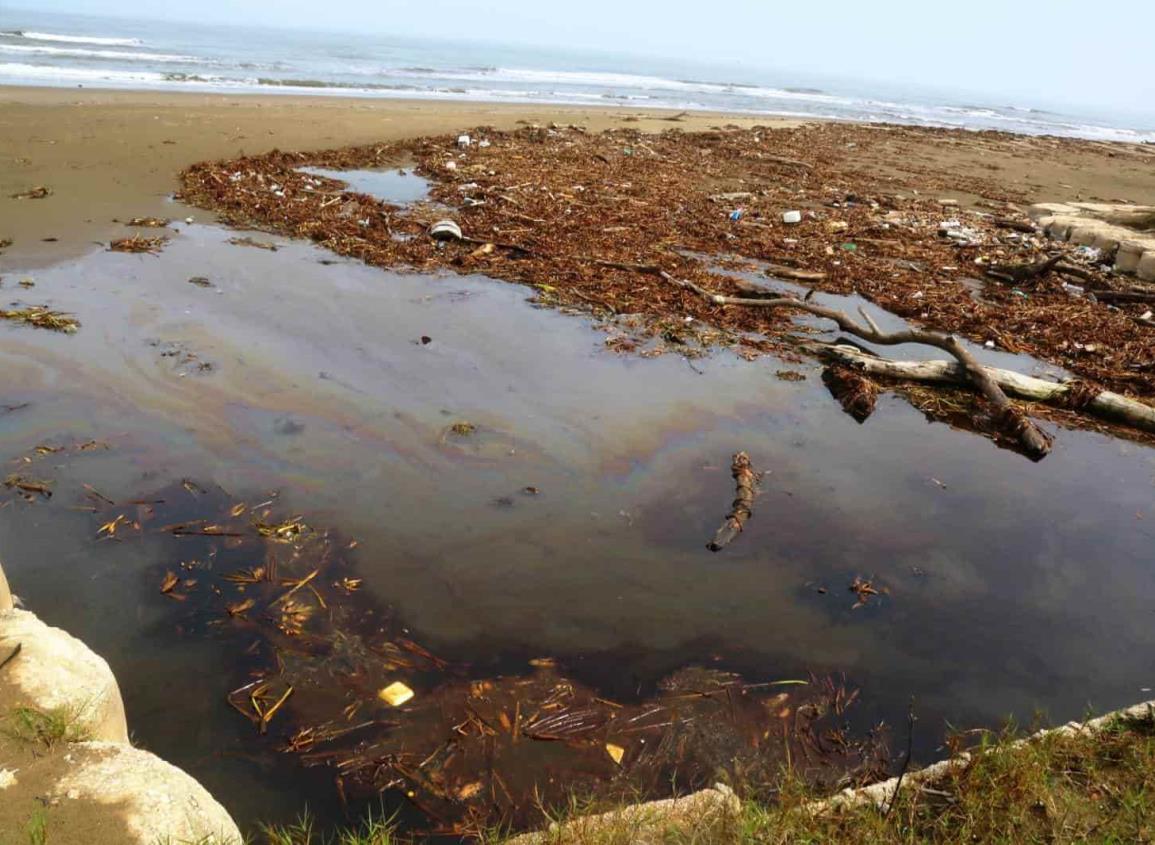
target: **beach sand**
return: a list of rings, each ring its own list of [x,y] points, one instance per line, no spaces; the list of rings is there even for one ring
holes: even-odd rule
[[[691,113],[674,122],[671,112],[342,98],[206,94],[0,87],[0,239],[13,239],[0,265],[33,267],[81,254],[125,231],[116,221],[138,216],[205,217],[205,213],[170,202],[180,170],[195,162],[277,149],[308,150],[466,130],[484,125],[511,129],[520,122],[581,124],[593,132],[619,126],[655,132],[675,128],[690,132],[723,125],[785,125],[799,122],[763,116]],[[1016,152],[1014,144],[967,143],[962,141],[928,143],[916,156],[918,167],[984,177],[1024,190],[1035,201],[1098,199],[1155,203],[1155,170],[1134,156],[1105,157],[1089,143],[1083,151],[1065,143],[1046,161]],[[886,169],[911,166],[909,154],[888,161],[864,156],[863,166]],[[51,197],[19,201],[10,195],[42,185],[52,189]]]

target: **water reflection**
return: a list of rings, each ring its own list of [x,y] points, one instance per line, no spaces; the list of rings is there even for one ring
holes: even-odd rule
[[[529,306],[529,290],[477,277],[402,276],[354,264],[322,265],[323,252],[287,242],[276,253],[227,245],[231,232],[188,226],[159,257],[98,253],[32,274],[38,299],[79,316],[84,327],[72,337],[0,326],[0,363],[6,375],[3,407],[26,406],[0,415],[0,460],[12,461],[42,440],[98,438],[112,446],[52,469],[62,488],[89,484],[119,501],[188,477],[215,481],[238,496],[278,489],[286,506],[357,538],[366,591],[396,608],[415,637],[447,658],[496,673],[524,670],[524,660],[548,652],[582,681],[617,698],[647,695],[660,678],[691,662],[733,670],[753,679],[842,671],[864,694],[858,722],[902,722],[911,694],[920,702],[922,759],[932,755],[945,719],[962,726],[1045,710],[1057,720],[1132,702],[1151,681],[1155,451],[1092,434],[1060,431],[1051,457],[1034,466],[969,435],[931,424],[900,400],[885,397],[864,427],[844,416],[819,382],[815,365],[789,366],[810,376],[798,384],[775,378],[778,362],[743,363],[725,352],[695,363],[701,376],[675,356],[646,360],[616,357],[586,321]],[[212,642],[165,642],[146,634],[159,620],[154,585],[143,580],[159,549],[95,541],[88,517],[59,495],[46,507],[16,503],[0,511],[0,552],[14,587],[48,622],[66,625],[109,659],[121,680],[133,729],[141,743],[192,771],[243,819],[293,816],[315,786],[252,750],[208,674],[226,658]],[[722,555],[704,550],[733,496],[728,459],[741,448],[767,476],[747,531]],[[180,345],[215,364],[211,373],[182,375],[149,341]],[[847,588],[855,576],[870,577],[890,594],[858,610]],[[463,446],[441,436],[458,420],[476,424],[485,436]],[[207,276],[215,289],[188,283]]]

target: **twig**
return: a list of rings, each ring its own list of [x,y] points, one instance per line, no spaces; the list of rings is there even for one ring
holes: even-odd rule
[[[894,806],[900,793],[902,783],[911,763],[913,747],[913,731],[916,720],[914,699],[912,697],[908,712],[908,740],[905,758],[890,800],[887,804],[883,814],[884,818],[888,817]]]
[[[736,496],[723,524],[718,530],[713,540],[706,546],[711,552],[719,552],[732,542],[744,529],[745,524],[752,514],[752,504],[758,492],[758,477],[751,467],[749,456],[744,452],[738,452],[733,456],[732,467],[732,475],[736,483]]]

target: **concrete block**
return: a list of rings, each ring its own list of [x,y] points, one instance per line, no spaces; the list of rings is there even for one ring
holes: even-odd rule
[[[1155,250],[1147,250],[1138,263],[1135,273],[1141,280],[1155,282]]]
[[[24,831],[34,814],[45,818],[49,843],[96,845],[157,845],[161,843],[197,843],[201,845],[240,845],[244,842],[233,820],[218,802],[188,774],[145,751],[117,743],[87,742],[57,746],[51,753],[7,768],[0,766],[0,832]]]
[[[21,649],[0,672],[0,719],[7,718],[14,708],[25,707],[44,713],[60,710],[66,711],[74,724],[83,730],[88,739],[128,743],[128,733],[123,703],[116,680],[107,663],[79,640],[60,629],[48,626],[30,612],[13,609],[0,613],[0,657],[7,657],[18,644]],[[0,734],[0,765],[7,749],[11,751],[14,741]]]
[[[1134,273],[1137,268],[1145,250],[1143,245],[1132,241],[1124,241],[1120,245],[1115,261],[1115,266],[1118,271],[1125,273]]]

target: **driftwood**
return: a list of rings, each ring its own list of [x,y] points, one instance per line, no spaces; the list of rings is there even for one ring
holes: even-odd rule
[[[1069,407],[1074,406],[1100,417],[1146,431],[1155,432],[1155,407],[1110,391],[1087,391],[1085,383],[1076,381],[1059,383],[1036,378],[1000,368],[983,367],[987,377],[1008,394],[1024,399]],[[895,361],[876,357],[850,345],[811,344],[808,348],[825,358],[852,366],[869,375],[918,382],[946,384],[963,384],[967,382],[967,373],[959,363],[948,361]]]
[[[866,325],[859,324],[843,312],[794,298],[751,299],[714,294],[692,282],[678,279],[663,271],[661,275],[666,281],[694,292],[715,304],[798,310],[831,320],[844,332],[879,345],[894,345],[913,343],[933,346],[949,353],[960,363],[968,381],[994,405],[995,422],[1004,433],[1018,441],[1026,455],[1034,461],[1040,460],[1050,453],[1051,438],[1040,430],[1029,418],[1013,405],[999,386],[956,337],[935,332],[912,328],[894,332],[883,332],[864,309],[858,309]]]
[[[752,469],[748,455],[744,452],[739,452],[734,455],[732,465],[732,475],[736,484],[736,496],[732,504],[731,509],[712,541],[706,547],[713,552],[719,552],[732,542],[744,529],[745,522],[752,516],[752,505],[758,490],[758,476]]]
[[[856,368],[835,363],[823,369],[822,379],[833,397],[840,402],[845,412],[861,424],[869,418],[875,409],[878,393],[877,385],[864,375]]]
[[[1043,277],[1054,269],[1062,259],[1061,254],[1026,264],[1000,264],[992,265],[987,271],[988,276],[1008,283],[1021,284]]]
[[[821,281],[827,279],[827,273],[820,271],[811,271],[799,269],[779,264],[771,263],[764,271],[768,276],[801,281]]]
[[[1033,234],[1038,230],[1032,223],[1006,218],[997,217],[993,221],[995,225],[1001,228],[1009,229],[1024,233]]]
[[[1101,302],[1131,302],[1150,303],[1155,302],[1155,291],[1138,291],[1134,290],[1126,291],[1098,290],[1092,290],[1088,292],[1092,294]]]

